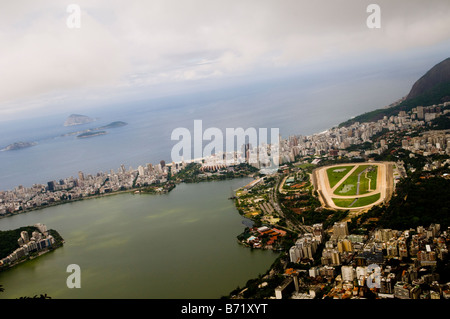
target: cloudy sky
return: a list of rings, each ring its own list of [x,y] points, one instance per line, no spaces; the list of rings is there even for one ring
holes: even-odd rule
[[[400,56],[435,47],[444,52],[450,48],[450,0],[369,0],[322,1],[284,0],[229,0],[225,1],[193,0],[108,1],[104,0],[69,1],[53,0],[19,1],[3,1],[0,13],[0,118],[4,120],[16,116],[51,109],[82,97],[86,104],[145,94],[149,96],[169,94],[176,91],[205,88],[212,83],[223,84],[305,70],[312,71],[322,69],[331,63],[348,64],[382,56]],[[370,14],[366,10],[370,3],[377,3],[381,10],[381,28],[369,29],[366,22]],[[67,22],[74,17],[67,9],[71,3],[80,7],[80,28],[70,28]]]

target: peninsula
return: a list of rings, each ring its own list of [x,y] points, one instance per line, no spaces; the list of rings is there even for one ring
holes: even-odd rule
[[[48,252],[56,249],[60,247],[64,244],[64,240],[56,230],[48,229],[45,224],[38,223],[33,226],[27,226],[12,230],[0,231],[0,271],[2,271],[15,266],[22,262],[38,257]]]

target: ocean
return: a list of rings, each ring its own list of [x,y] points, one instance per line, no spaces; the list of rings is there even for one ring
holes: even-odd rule
[[[405,84],[389,85],[390,89],[378,94],[381,82],[389,80],[381,77],[364,78],[331,78],[318,76],[314,78],[290,78],[206,92],[120,102],[108,105],[100,104],[80,114],[99,119],[92,123],[67,127],[63,126],[65,120],[71,113],[79,113],[76,108],[66,107],[67,111],[56,114],[37,116],[31,118],[0,123],[0,148],[19,141],[37,142],[37,145],[24,149],[0,152],[0,190],[8,190],[20,185],[29,187],[36,183],[45,184],[49,181],[75,176],[81,171],[87,174],[95,174],[101,171],[117,170],[123,163],[127,168],[149,163],[156,164],[163,160],[171,162],[171,149],[178,142],[170,140],[173,129],[183,127],[193,131],[194,120],[202,120],[203,128],[216,127],[224,132],[226,128],[278,128],[283,138],[293,135],[308,135],[321,132],[354,116],[384,106],[401,97],[400,93],[406,88]],[[129,125],[107,130],[109,134],[79,140],[75,135],[61,137],[62,134],[106,125],[114,121],[124,121]]]

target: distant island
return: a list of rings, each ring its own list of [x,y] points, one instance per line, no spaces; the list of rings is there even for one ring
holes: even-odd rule
[[[37,144],[36,142],[16,142],[9,145],[2,149],[0,150],[3,151],[7,151],[18,150],[26,148],[31,147]]]
[[[107,132],[105,131],[89,131],[78,135],[77,138],[86,138],[98,136],[107,134]]]
[[[89,117],[85,115],[75,114],[71,114],[66,120],[64,124],[64,126],[71,126],[85,124],[90,123],[96,121],[96,119]]]
[[[95,130],[100,130],[114,128],[125,126],[129,123],[127,123],[122,121],[116,121],[107,125],[96,128]]]
[[[84,137],[89,137],[107,134],[108,133],[103,130],[108,129],[116,128],[128,125],[128,123],[121,121],[115,121],[103,126],[98,127],[84,130],[80,131],[72,132],[60,135],[63,137],[65,136],[78,135],[77,137],[83,138]],[[101,134],[96,134],[96,133],[100,133]],[[90,134],[85,134],[88,133]]]

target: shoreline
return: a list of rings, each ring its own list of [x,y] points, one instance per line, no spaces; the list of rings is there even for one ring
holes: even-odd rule
[[[86,200],[99,198],[123,194],[129,193],[133,195],[139,194],[158,195],[166,194],[170,192],[177,187],[175,186],[181,183],[192,184],[204,182],[208,182],[225,180],[229,180],[239,178],[252,178],[252,174],[248,174],[243,176],[239,176],[227,177],[223,179],[205,179],[197,181],[189,182],[183,181],[171,181],[166,182],[160,186],[155,185],[143,186],[130,189],[121,190],[99,194],[91,195],[84,197],[74,199],[57,201],[49,204],[37,207],[30,208],[23,210],[18,211],[0,216],[0,219],[11,217],[17,215],[31,212],[57,206],[76,202]],[[163,191],[146,191],[147,188],[163,188]],[[169,186],[168,188],[164,188],[165,186]]]

